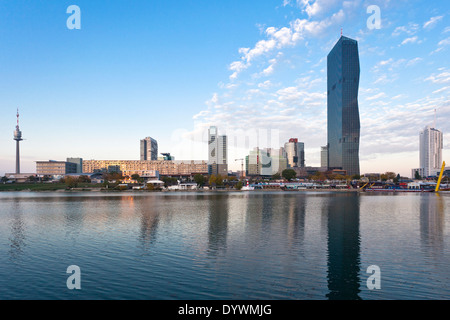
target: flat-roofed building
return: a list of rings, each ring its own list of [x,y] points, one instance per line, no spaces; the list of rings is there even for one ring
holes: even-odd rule
[[[60,161],[51,160],[49,161],[36,161],[36,174],[39,176],[60,176],[68,174],[74,174],[78,173],[77,170],[77,164],[72,162]]]
[[[83,172],[88,173],[100,172],[113,166],[120,168],[120,172],[127,175],[140,174],[145,171],[158,171],[161,176],[191,176],[197,174],[208,174],[208,165],[206,161],[196,161],[192,160],[186,161],[181,160],[177,161],[150,161],[128,160],[83,160]]]

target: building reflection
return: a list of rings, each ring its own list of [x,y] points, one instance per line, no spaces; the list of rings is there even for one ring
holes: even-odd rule
[[[229,195],[216,194],[208,198],[209,206],[209,213],[208,236],[208,255],[214,257],[218,255],[221,251],[226,251],[227,245],[228,228],[229,210]]]
[[[422,196],[420,202],[420,231],[421,245],[428,255],[435,257],[442,255],[444,251],[444,241],[445,219],[445,209],[444,200],[440,194],[431,194],[428,196]]]
[[[10,259],[14,261],[20,258],[24,251],[26,244],[25,227],[25,223],[23,217],[23,209],[21,206],[21,201],[18,199],[14,199],[12,207],[11,228],[11,234],[9,238],[10,244],[9,253]]]
[[[146,250],[153,245],[157,238],[157,232],[160,221],[160,216],[158,206],[153,202],[154,200],[152,196],[147,198],[139,199],[140,221],[140,225],[139,240],[144,249]]]
[[[303,244],[304,240],[305,232],[306,203],[307,197],[291,197],[287,200],[288,206],[288,217],[287,230],[289,245],[293,246],[297,244]]]
[[[328,219],[328,238],[327,242],[328,252],[328,285],[329,293],[325,296],[331,300],[358,300],[360,291],[360,232],[359,228],[360,210],[360,199],[358,195],[350,194],[344,194],[342,195],[330,196],[326,208]]]

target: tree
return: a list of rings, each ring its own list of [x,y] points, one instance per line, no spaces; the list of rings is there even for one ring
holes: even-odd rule
[[[400,174],[396,174],[398,175],[393,179],[393,182],[397,184],[397,182],[398,184],[401,178]]]
[[[64,182],[68,188],[76,188],[78,185],[78,178],[73,177],[69,176],[67,176],[64,178]]]
[[[241,190],[243,186],[243,185],[242,181],[240,181],[236,184],[235,188],[238,190]]]
[[[213,173],[209,178],[209,185],[212,186],[210,187],[215,186],[216,182],[216,177]]]
[[[132,176],[131,174],[131,179],[134,180],[138,181],[140,179],[140,175],[138,174],[133,174]]]
[[[282,173],[282,175],[285,179],[289,181],[293,180],[296,176],[296,172],[292,169],[285,169]]]
[[[1,179],[2,184],[3,183],[6,183],[8,180],[9,179],[5,176],[4,175]]]
[[[271,180],[277,180],[281,179],[281,177],[280,173],[274,173],[276,174],[272,175]]]
[[[164,186],[166,187],[174,185],[176,185],[178,182],[177,178],[171,177],[162,177],[160,180],[164,182]]]
[[[358,174],[356,174],[352,176],[351,179],[354,180],[360,180],[361,178],[362,177]]]
[[[91,179],[87,176],[82,175],[82,177],[81,175],[78,179],[78,181],[81,183],[91,183]]]
[[[309,176],[310,181],[311,180],[318,181],[324,181],[326,178],[325,174],[322,172],[318,171],[313,174]]]
[[[216,181],[215,182],[217,186],[222,186],[224,183],[223,178],[219,173],[216,177]]]
[[[194,176],[194,180],[197,184],[197,186],[202,187],[206,182],[206,178],[201,174],[197,174]]]

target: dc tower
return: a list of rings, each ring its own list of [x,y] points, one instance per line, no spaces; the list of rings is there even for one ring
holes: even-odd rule
[[[14,139],[16,142],[16,174],[20,174],[20,141],[23,141],[22,136],[22,132],[20,131],[19,124],[19,111],[17,108],[17,122],[16,129],[14,132]]]

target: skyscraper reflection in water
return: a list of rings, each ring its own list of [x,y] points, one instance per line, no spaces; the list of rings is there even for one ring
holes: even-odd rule
[[[358,195],[347,194],[333,196],[329,198],[328,205],[324,207],[328,218],[328,238],[327,242],[328,250],[328,285],[329,293],[325,296],[331,300],[359,300],[360,286],[360,231],[359,227],[360,215],[360,200]]]

